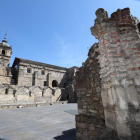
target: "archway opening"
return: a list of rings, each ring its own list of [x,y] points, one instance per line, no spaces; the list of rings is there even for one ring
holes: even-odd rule
[[[52,87],[57,87],[58,85],[57,81],[55,80],[53,80],[52,83]]]
[[[5,55],[5,50],[2,50],[2,55]]]

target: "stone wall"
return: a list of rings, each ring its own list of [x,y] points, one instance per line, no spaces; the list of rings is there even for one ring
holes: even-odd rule
[[[76,91],[77,93],[76,88],[76,73],[78,70],[80,68],[75,66],[68,69],[68,87],[67,85],[66,89],[68,93],[68,97],[69,103],[76,103],[77,101],[77,96]]]
[[[20,62],[18,65],[18,73],[17,82],[18,80],[17,84],[20,86],[43,86],[45,81],[47,82],[47,85],[44,85],[46,86],[48,86],[52,87],[52,81],[55,80],[57,81],[57,86],[61,88],[65,87],[64,86],[64,82],[66,85],[68,81],[67,80],[66,70],[53,69],[48,67],[44,67],[36,65],[31,65],[27,63]],[[27,69],[30,69],[30,73],[27,72]],[[43,72],[44,74],[41,73]]]
[[[67,93],[63,91],[63,93],[62,93],[60,88],[43,87],[35,86],[26,86],[8,85],[0,85],[0,105],[5,105],[9,104],[10,105],[16,105],[20,104],[24,105],[31,104],[37,104],[44,103],[44,105],[47,104],[52,104],[59,101],[64,101],[65,97]]]
[[[11,73],[11,68],[7,67],[1,65],[0,68],[0,84],[12,84],[13,82],[13,81]]]
[[[88,140],[96,138],[102,131],[105,127],[104,114],[103,106],[101,96],[101,88],[100,75],[99,73],[100,69],[97,57],[98,57],[98,53],[96,53],[95,48],[98,48],[98,44],[96,43],[90,48],[87,60],[84,62],[82,67],[81,67],[77,73],[76,80],[76,85],[78,101],[78,111],[79,115],[76,116],[76,130],[77,140]]]
[[[122,10],[118,9],[117,12],[113,13],[109,19],[107,12],[101,8],[96,11],[96,16],[95,23],[91,30],[92,34],[99,40],[98,47],[94,44],[89,51],[89,55],[94,56],[98,56],[92,61],[89,57],[86,62],[77,74],[77,80],[76,80],[78,91],[78,104],[79,114],[80,115],[76,116],[77,138],[79,140],[85,140],[84,135],[85,134],[87,135],[87,139],[93,138],[92,134],[97,135],[96,130],[96,125],[98,121],[91,122],[92,114],[89,114],[91,108],[88,103],[88,109],[83,109],[86,108],[85,103],[91,101],[89,100],[95,99],[95,101],[91,102],[92,107],[96,109],[96,100],[99,101],[100,100],[99,108],[101,107],[104,112],[105,121],[105,125],[109,128],[116,131],[119,137],[122,139],[138,140],[140,137],[139,129],[140,127],[140,108],[139,104],[140,100],[140,64],[139,59],[140,49],[140,40],[139,23],[138,19],[132,16],[128,7]],[[89,91],[91,91],[91,95],[88,95],[89,90],[88,90],[91,80],[89,80],[90,75],[94,80],[93,85],[93,89]],[[89,97],[96,95],[96,89],[99,90],[99,95],[102,97],[91,98]],[[95,133],[89,133],[90,128],[89,126],[91,123]],[[99,65],[101,70],[99,70],[97,65],[91,66],[98,60]],[[97,73],[93,72],[95,75],[92,74],[92,69],[98,69]],[[96,78],[96,74],[100,76],[101,80]],[[92,55],[92,49],[96,51]],[[100,82],[100,86],[95,84]],[[96,114],[100,111],[95,110]],[[99,117],[95,117],[93,119],[95,120]],[[103,124],[103,130],[105,127],[103,122]],[[86,115],[87,117],[82,118]],[[100,136],[99,134],[96,138]],[[87,63],[88,61],[89,58],[89,63]]]

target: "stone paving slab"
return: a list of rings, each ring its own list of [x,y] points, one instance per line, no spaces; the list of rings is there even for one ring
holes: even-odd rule
[[[74,139],[76,134],[75,129],[75,115],[74,115],[77,111],[77,104],[58,104],[60,105],[45,106],[26,108],[14,109],[0,110],[0,140],[72,140]]]

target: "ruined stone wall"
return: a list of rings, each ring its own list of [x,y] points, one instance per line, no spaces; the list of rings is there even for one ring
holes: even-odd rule
[[[104,113],[102,101],[101,96],[101,88],[100,75],[99,73],[100,69],[97,57],[98,57],[98,53],[96,53],[95,49],[98,48],[98,44],[97,43],[93,45],[89,51],[88,57],[84,64],[83,65],[79,70],[77,73],[76,80],[76,85],[78,101],[78,111],[79,115],[76,115],[76,132],[77,140],[87,140],[96,138],[102,131],[105,127],[104,117]]]
[[[16,59],[12,68],[6,67],[5,66],[1,67],[2,74],[6,74],[1,76],[0,77],[1,78],[0,85],[0,90],[2,90],[2,92],[0,96],[0,104],[8,104],[12,103],[17,104],[41,103],[51,103],[60,101],[64,101],[68,100],[68,93],[66,88],[69,82],[67,71],[68,69],[50,65],[50,67],[48,66],[49,67],[45,66],[48,64],[44,64],[37,62],[35,62],[28,60],[27,61],[22,59],[25,62],[22,62],[18,61],[21,59]],[[12,90],[13,91],[12,95],[9,96],[8,92]],[[56,81],[56,85],[51,85],[54,80]],[[46,90],[49,86],[50,90]],[[31,62],[34,64],[29,63],[27,62]],[[6,86],[3,84],[7,84]],[[44,92],[48,91],[47,92],[47,93]]]
[[[117,131],[119,135],[123,137],[130,136],[137,136],[139,133],[135,134],[139,125],[140,121],[138,118],[140,117],[139,106],[140,99],[139,98],[139,91],[138,91],[140,83],[139,82],[139,73],[140,69],[139,68],[140,38],[140,34],[134,17],[130,15],[129,7],[122,10],[119,10],[111,15],[111,18],[103,17],[101,24],[97,24],[100,26],[100,32],[96,32],[97,36],[99,36],[99,54],[100,52],[99,60],[101,68],[100,72],[102,81],[102,95],[105,112],[106,120],[106,125],[111,128]],[[91,30],[94,35],[94,30],[91,29]],[[96,29],[96,22],[94,26]],[[98,18],[98,13],[97,16]]]
[[[52,89],[51,87],[47,87],[31,86],[26,86],[8,85],[0,85],[0,106],[9,105],[13,106],[14,105],[20,105],[24,106],[32,104],[44,104],[42,105],[52,104],[59,101],[64,101],[65,99],[65,93],[62,94],[62,90],[59,88]]]
[[[138,20],[130,14],[129,7],[122,10],[118,9],[117,12],[113,13],[109,19],[107,12],[101,8],[96,11],[96,16],[95,23],[93,27],[91,27],[91,31],[94,36],[99,40],[99,47],[95,49],[96,53],[98,56],[97,58],[101,69],[98,74],[100,75],[101,80],[101,96],[102,98],[106,127],[116,131],[119,136],[123,139],[138,140],[140,137],[139,131],[140,125],[140,108],[139,104],[140,100],[140,94],[139,90],[140,86],[140,64],[139,60],[140,48],[140,33],[138,27]],[[80,89],[78,95],[81,99],[78,99],[78,106],[82,106],[85,104],[79,102],[80,100],[84,101],[88,101],[86,94],[86,89],[84,92],[83,86],[89,81],[86,72],[81,80],[77,77],[76,83],[79,82],[80,86],[76,87]],[[83,131],[89,130],[88,129],[85,124],[78,124],[79,120],[77,115],[76,120],[79,128],[82,127],[87,128]],[[77,138],[81,140],[80,138],[82,135],[77,129]],[[87,114],[87,112],[84,113],[84,110],[79,108],[79,114]],[[90,117],[84,122],[86,123],[90,120],[91,114],[89,114]],[[91,73],[90,71],[92,79],[96,79]],[[89,69],[93,69],[91,65],[89,65]],[[92,89],[96,90],[97,86]],[[92,104],[95,109],[94,102]],[[93,68],[98,68],[98,65]],[[93,126],[96,124],[94,121]],[[100,81],[98,78],[97,80],[98,82]],[[83,78],[85,83],[83,83]],[[88,135],[88,139],[90,138]],[[94,94],[94,92],[91,93]]]

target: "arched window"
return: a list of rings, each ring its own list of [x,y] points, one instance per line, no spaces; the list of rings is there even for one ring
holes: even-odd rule
[[[58,85],[57,81],[55,80],[53,80],[52,83],[52,87],[57,87]]]
[[[2,50],[2,55],[5,55],[5,50]]]

